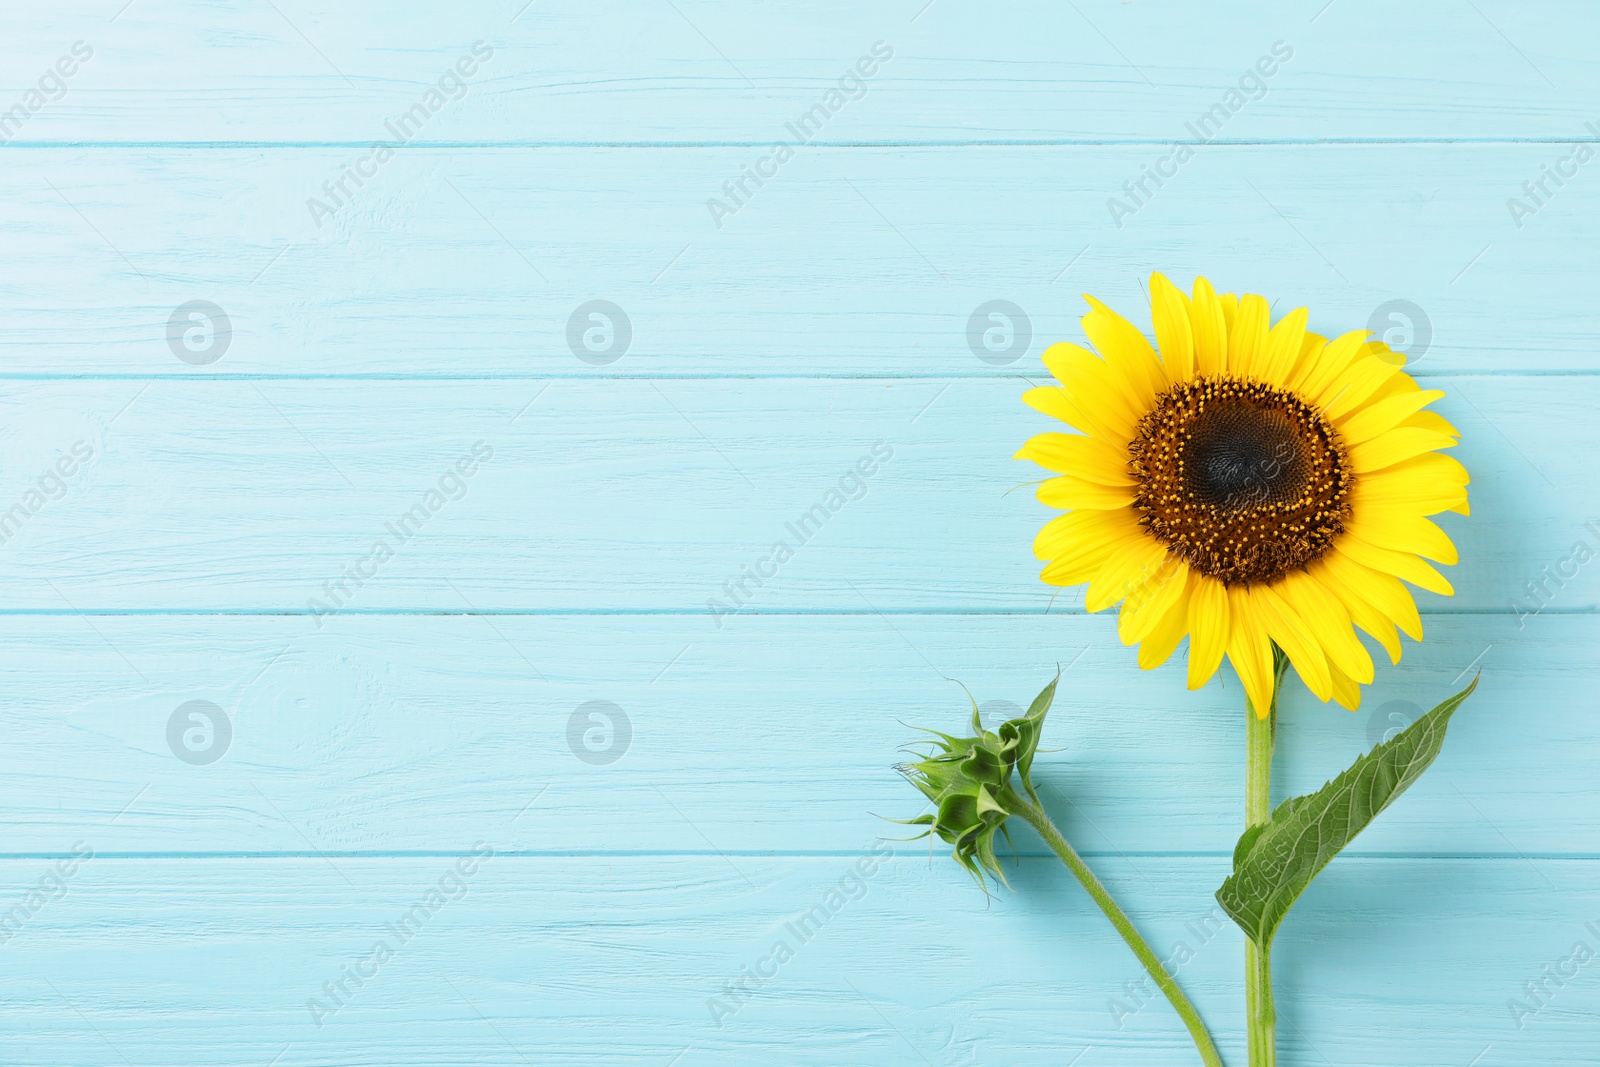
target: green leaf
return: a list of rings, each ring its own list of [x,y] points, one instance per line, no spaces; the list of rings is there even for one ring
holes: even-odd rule
[[[1266,948],[1292,904],[1324,867],[1432,764],[1440,751],[1451,716],[1476,686],[1477,678],[1466,688],[1431,710],[1389,741],[1381,743],[1316,792],[1287,800],[1274,810],[1267,823],[1245,830],[1234,852],[1234,871],[1215,895],[1224,909],[1257,945]]]

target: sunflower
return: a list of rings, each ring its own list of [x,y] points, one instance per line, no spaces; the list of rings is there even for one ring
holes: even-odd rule
[[[1146,670],[1164,663],[1187,634],[1189,689],[1204,685],[1229,657],[1258,716],[1266,716],[1275,683],[1274,646],[1282,650],[1313,694],[1355,710],[1375,667],[1355,627],[1378,640],[1396,664],[1401,654],[1399,631],[1420,641],[1422,624],[1407,583],[1448,596],[1452,586],[1428,561],[1454,565],[1458,554],[1447,535],[1427,517],[1448,510],[1468,514],[1466,469],[1439,450],[1454,445],[1460,434],[1427,406],[1444,392],[1424,389],[1400,368],[1403,358],[1359,329],[1330,341],[1307,330],[1308,311],[1299,308],[1273,323],[1263,296],[1218,294],[1204,277],[1187,297],[1158,272],[1150,280],[1155,349],[1137,328],[1092,297],[1081,325],[1098,354],[1070,342],[1053,345],[1042,358],[1060,385],[1031,389],[1026,404],[1082,432],[1036,435],[1016,454],[1057,473],[1037,488],[1040,502],[1066,512],[1044,525],[1033,545],[1046,583],[1063,586],[1087,583],[1086,608],[1093,613],[1121,602],[1118,632]]]

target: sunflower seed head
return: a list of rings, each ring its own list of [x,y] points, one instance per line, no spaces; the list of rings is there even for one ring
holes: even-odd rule
[[[904,822],[929,828],[917,838],[935,834],[953,847],[953,857],[987,891],[986,875],[1008,886],[995,853],[995,833],[1006,833],[1005,823],[1019,799],[1012,784],[1014,774],[1027,794],[1032,796],[1031,766],[1059,677],[1043,690],[1023,716],[1005,721],[993,730],[983,729],[975,701],[972,716],[972,736],[958,737],[931,730],[930,749],[921,758],[896,767],[933,805],[935,810]]]

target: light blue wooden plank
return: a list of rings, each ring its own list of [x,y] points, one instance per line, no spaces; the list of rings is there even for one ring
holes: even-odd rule
[[[95,50],[93,57],[19,132],[28,141],[374,140],[391,136],[383,124],[414,106],[479,38],[495,52],[422,128],[426,140],[634,142],[733,140],[765,144],[786,135],[782,126],[818,102],[877,40],[893,53],[856,100],[844,100],[820,133],[827,141],[1190,137],[1184,126],[1218,103],[1237,108],[1220,131],[1228,138],[1421,137],[1575,137],[1591,119],[1600,73],[1587,46],[1597,28],[1594,8],[1576,1],[1528,4],[1489,0],[1466,6],[1434,0],[1399,7],[1375,0],[1231,5],[1226,14],[1183,3],[1044,2],[980,6],[909,0],[865,6],[834,0],[756,9],[730,0],[615,6],[521,0],[384,10],[320,0],[234,6],[194,0],[139,0],[122,12],[79,0],[34,12],[18,11],[0,48],[0,65],[18,97],[79,38]],[[1271,77],[1246,79],[1263,56]]]
[[[1011,616],[870,616],[738,618],[723,632],[686,617],[346,617],[317,632],[295,617],[4,617],[1,668],[7,680],[3,730],[18,758],[0,781],[6,854],[58,851],[82,834],[107,851],[150,853],[410,851],[449,848],[491,824],[503,849],[597,853],[721,849],[747,853],[824,850],[901,831],[877,818],[917,815],[921,800],[891,769],[921,727],[961,730],[969,719],[961,681],[996,715],[1029,702],[1061,663],[1066,672],[1037,773],[1064,828],[1084,850],[1229,853],[1240,829],[1243,780],[1243,697],[1230,668],[1202,692],[1185,691],[1183,654],[1156,672],[1139,672],[1108,618]],[[1508,616],[1437,616],[1397,669],[1383,660],[1358,714],[1319,703],[1294,680],[1285,694],[1276,788],[1280,798],[1315,789],[1389,731],[1483,673],[1479,690],[1457,717],[1439,765],[1356,843],[1365,853],[1595,855],[1600,788],[1589,769],[1600,760],[1598,618],[1547,614],[1518,630]],[[192,701],[209,702],[225,729],[193,716]]]
[[[185,864],[93,858],[4,945],[5,1040],[12,1060],[36,1065],[222,1065],[374,1063],[450,1067],[521,1064],[738,1065],[757,1063],[866,1066],[999,1064],[1191,1065],[1197,1060],[1174,1016],[1160,1000],[1118,1018],[1111,1001],[1133,1007],[1125,986],[1142,975],[1131,955],[1054,860],[1025,861],[1011,877],[1017,891],[989,904],[948,860],[931,867],[913,850],[884,861],[803,944],[787,927],[851,873],[857,856],[736,860],[737,870],[716,856],[621,859],[490,859],[403,945],[387,930],[452,869],[453,859],[232,860]],[[1581,940],[1596,948],[1597,864],[1341,859],[1299,903],[1278,940],[1281,1063],[1377,1067],[1588,1062],[1600,996],[1588,969],[1553,992],[1548,1007],[1516,1026],[1506,1003]],[[1226,861],[1137,859],[1096,864],[1164,953],[1181,940],[1194,955],[1178,972],[1231,1059],[1242,1057],[1241,938],[1226,926],[1202,939],[1189,926],[1220,917],[1209,898]],[[752,1000],[714,1026],[708,1002],[782,939],[794,952]],[[387,936],[396,952],[318,1028],[307,1003]],[[0,865],[6,899],[29,891],[49,869],[42,860]]]
[[[1411,302],[1426,318],[1432,341],[1415,366],[1423,374],[1599,369],[1595,320],[1587,311],[1598,274],[1589,250],[1600,237],[1600,181],[1572,179],[1531,216],[1514,220],[1506,204],[1567,150],[1546,144],[1224,146],[1193,160],[1119,227],[1106,205],[1155,158],[1150,147],[818,149],[794,160],[731,216],[714,219],[707,205],[751,158],[748,149],[418,150],[395,158],[330,217],[307,207],[347,161],[345,149],[144,150],[65,149],[12,153],[0,182],[0,222],[30,250],[0,264],[5,374],[559,376],[861,374],[997,376],[1027,372],[1048,342],[1079,339],[1085,289],[1147,324],[1144,279],[1160,268],[1186,286],[1201,272],[1226,290],[1267,293],[1281,312],[1307,304],[1320,332],[1401,325],[1376,311],[1395,299]],[[1010,364],[968,341],[974,311],[996,298],[1014,302],[1029,319],[1031,338]],[[219,304],[232,324],[227,346],[189,357],[168,336],[175,309],[197,299]],[[591,300],[618,304],[631,324],[627,346],[597,334],[581,359],[567,332],[576,315],[579,349]]]
[[[1594,192],[1580,175],[1518,228],[1505,204],[1595,118],[1590,8],[1425,2],[1398,13],[1361,0],[1215,12],[1152,4],[754,8],[717,2],[605,9],[539,4],[496,40],[497,58],[425,134],[442,145],[768,143],[872,39],[893,40],[897,57],[825,130],[828,142],[938,142],[932,149],[808,149],[719,230],[704,201],[757,155],[751,148],[407,151],[319,230],[304,203],[474,39],[517,15],[523,0],[426,13],[289,0],[253,7],[143,0],[13,14],[0,49],[13,100],[80,35],[98,50],[64,96],[30,118],[0,180],[2,375],[128,379],[7,384],[0,419],[0,515],[79,439],[95,456],[0,549],[0,572],[3,616],[10,766],[0,900],[20,900],[56,861],[15,856],[91,841],[102,851],[5,945],[6,1062],[91,1064],[1044,1063],[1193,1063],[1180,1031],[1158,1004],[1117,1025],[1106,1001],[1138,971],[1053,864],[1025,862],[1017,896],[987,907],[952,866],[902,853],[759,1000],[717,1029],[705,1002],[828,888],[909,791],[883,766],[911,723],[959,713],[949,674],[1021,702],[1049,663],[1077,655],[1047,771],[1083,794],[1056,814],[1090,850],[1225,852],[1238,820],[1238,685],[1183,694],[1178,667],[1138,674],[1105,617],[1047,616],[1026,545],[1044,510],[1003,488],[1030,476],[1003,458],[1040,423],[1015,403],[1022,372],[1046,339],[1075,338],[1079,287],[1133,310],[1152,266],[1315,305],[1323,329],[1364,325],[1382,301],[1410,299],[1432,318],[1434,347],[1416,368],[1447,387],[1477,481],[1476,518],[1458,521],[1460,598],[1427,607],[1430,635],[1352,717],[1291,693],[1279,763],[1279,794],[1313,787],[1391,723],[1389,700],[1428,704],[1476,663],[1488,672],[1436,770],[1359,842],[1371,854],[1336,865],[1290,919],[1278,959],[1284,1063],[1568,1064],[1593,1058],[1596,1000],[1587,972],[1519,1029],[1506,1002],[1596,932],[1593,761],[1593,585],[1580,570],[1522,630],[1509,603],[1590,543],[1593,379],[1514,374],[1594,371]],[[452,862],[479,838],[515,846],[321,1030],[304,1003]],[[298,611],[480,436],[497,459],[321,631],[303,615],[173,616],[172,610]],[[703,603],[881,437],[896,457],[744,615],[717,630]],[[1298,142],[1207,148],[1119,230],[1105,203],[1280,35],[1297,54],[1224,130],[1227,140]],[[1096,859],[1163,944],[1205,913],[1223,858]],[[1037,330],[1028,361],[995,368],[966,348],[966,316],[994,297],[1022,303]],[[598,369],[567,350],[567,316],[596,297],[626,305],[637,335],[627,357]],[[1238,942],[1211,940],[1184,975],[1237,1057]],[[225,305],[236,330],[223,360],[195,367],[167,347],[172,308],[197,297]],[[568,745],[572,711],[596,698],[627,708],[636,734],[617,764],[584,764]],[[186,700],[217,700],[237,732],[216,764],[180,761],[166,733]],[[152,376],[512,377],[503,382],[156,382]],[[908,375],[894,381],[599,381],[610,376]],[[476,607],[614,614],[376,616],[359,612]],[[1473,144],[1306,146],[1397,137]],[[1007,149],[1009,139],[1140,144]]]
[[[0,513],[19,501],[38,513],[7,520],[14,533],[0,551],[0,610],[375,610],[665,610],[692,614],[694,627],[714,634],[717,612],[743,598],[751,611],[1006,610],[1076,610],[1082,593],[1042,585],[1031,541],[1053,512],[1029,498],[1040,469],[1009,458],[1030,435],[1061,426],[1021,405],[1022,380],[883,381],[851,379],[570,382],[218,381],[55,381],[7,383],[0,401],[0,463],[9,473]],[[1420,593],[1425,610],[1509,611],[1515,599],[1564,611],[1594,609],[1594,581],[1571,557],[1595,516],[1590,458],[1600,447],[1600,378],[1435,378],[1450,394],[1439,406],[1465,433],[1459,456],[1474,474],[1474,517],[1440,516],[1462,551],[1454,599]],[[79,443],[94,454],[57,498],[28,498],[61,452]],[[745,583],[745,567],[770,571],[779,540],[794,554],[759,588]],[[479,442],[494,455],[468,480],[451,473]],[[831,491],[842,491],[836,514],[803,518]],[[1543,581],[1547,592],[1535,601],[1526,584]],[[436,513],[392,529],[402,515]],[[352,565],[371,576],[354,585]],[[1558,567],[1577,577],[1549,579]]]

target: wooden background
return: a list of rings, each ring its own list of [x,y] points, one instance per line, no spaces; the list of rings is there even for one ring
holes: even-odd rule
[[[855,882],[855,863],[918,799],[889,768],[913,724],[959,725],[965,697],[1025,704],[1060,664],[1067,669],[1040,771],[1054,815],[1163,950],[1182,940],[1195,954],[1180,972],[1233,1063],[1242,1062],[1240,935],[1202,930],[1241,821],[1243,728],[1236,678],[1187,694],[1180,662],[1142,674],[1106,618],[1036,581],[1034,470],[1008,457],[1046,422],[1018,403],[1047,342],[1077,338],[1083,290],[1147,323],[1141,282],[1152,269],[1311,308],[1322,333],[1359,328],[1397,299],[1417,330],[1392,334],[1462,431],[1475,514],[1444,520],[1462,550],[1452,600],[1420,593],[1428,638],[1379,675],[1355,715],[1287,690],[1276,791],[1304,792],[1482,667],[1438,766],[1309,891],[1278,939],[1282,1063],[1458,1067],[1600,1062],[1600,963],[1572,961],[1575,944],[1600,953],[1600,617],[1596,319],[1599,160],[1573,169],[1574,144],[1600,135],[1599,15],[1591,4],[1473,0],[1254,2],[571,2],[351,4],[327,0],[76,0],[6,12],[0,135],[0,482],[4,771],[0,776],[0,1063],[36,1065],[871,1065],[1165,1065],[1197,1062],[1173,1013],[1124,989],[1139,967],[1076,886],[1024,829],[1011,893],[988,904],[952,862],[902,843]],[[715,221],[708,206],[878,43],[893,54],[736,212]],[[1107,208],[1278,43],[1293,55],[1120,227]],[[493,52],[408,142],[329,213],[307,207],[480,41]],[[707,609],[876,446],[893,454],[736,614]],[[610,363],[569,346],[568,319],[594,299],[624,308],[632,338]],[[1032,343],[1008,357],[968,344],[968,316],[991,299],[1023,309]],[[441,883],[446,902],[373,973],[373,944]],[[725,990],[782,939],[794,954],[733,1012]],[[195,299],[218,305],[232,330],[183,338],[173,311]],[[436,511],[402,544],[385,530],[445,479]],[[786,925],[837,890],[828,923],[802,944]],[[354,566],[371,574],[332,613],[325,588]],[[493,453],[469,478],[447,477],[474,447]]]

